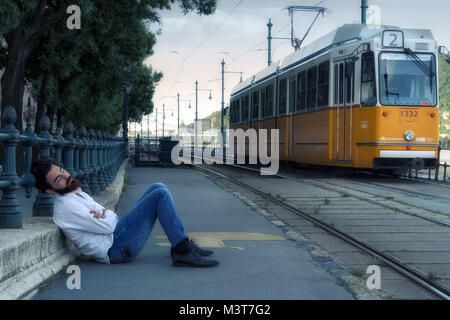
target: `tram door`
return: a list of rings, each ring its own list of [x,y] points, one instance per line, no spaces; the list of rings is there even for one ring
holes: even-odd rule
[[[294,134],[295,128],[294,123],[293,114],[295,111],[295,102],[296,96],[295,92],[296,86],[296,82],[295,78],[291,78],[290,80],[289,78],[289,99],[288,120],[289,133],[288,140],[289,138],[288,151],[288,157],[293,157],[294,143]]]
[[[333,108],[333,160],[339,162],[352,162],[352,112],[354,96],[353,90],[354,86],[354,71],[353,62],[341,60],[334,63],[334,102],[335,108]]]

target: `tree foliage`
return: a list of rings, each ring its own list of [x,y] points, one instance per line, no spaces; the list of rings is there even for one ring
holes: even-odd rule
[[[439,58],[439,76],[439,102],[440,112],[439,131],[441,138],[441,144],[445,144],[450,138],[450,64],[447,63],[445,57],[441,55]]]
[[[132,87],[129,99],[129,119],[134,121],[153,111],[152,99],[156,83],[161,79],[162,74],[142,64],[144,59],[153,53],[152,49],[156,42],[155,34],[149,31],[148,24],[160,22],[159,10],[168,9],[177,2],[184,12],[194,11],[200,14],[212,14],[216,7],[216,0],[69,0],[13,0],[0,4],[0,33],[5,39],[7,46],[0,51],[0,68],[5,68],[5,74],[2,80],[2,110],[8,105],[14,105],[20,117],[21,109],[20,92],[14,92],[20,84],[16,83],[12,88],[7,80],[21,78],[29,80],[33,86],[33,94],[38,103],[38,114],[45,112],[52,118],[56,116],[59,126],[70,120],[77,126],[84,125],[112,133],[118,130],[122,121],[122,110],[125,86],[129,80]],[[81,29],[68,30],[66,20],[70,15],[65,12],[68,5],[78,5],[81,10]],[[127,64],[131,64],[131,69],[128,73],[123,67]]]

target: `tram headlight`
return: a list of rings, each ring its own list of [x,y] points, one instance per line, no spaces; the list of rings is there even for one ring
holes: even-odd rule
[[[410,141],[412,141],[414,139],[415,135],[413,131],[409,130],[405,132],[404,135],[405,140]]]

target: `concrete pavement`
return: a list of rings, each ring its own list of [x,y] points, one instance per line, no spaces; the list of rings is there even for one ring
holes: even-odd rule
[[[131,209],[138,198],[151,183],[160,182],[165,183],[173,195],[178,213],[189,236],[194,238],[203,246],[211,248],[215,253],[210,257],[220,261],[219,266],[211,268],[180,268],[172,267],[168,244],[160,224],[156,223],[149,242],[137,258],[130,263],[106,265],[86,260],[78,260],[72,263],[81,269],[81,289],[68,289],[66,283],[70,275],[63,271],[45,284],[34,298],[39,299],[197,299],[332,299],[353,299],[352,295],[343,287],[338,285],[335,277],[331,275],[312,258],[308,250],[289,239],[283,229],[271,223],[231,193],[219,187],[200,172],[185,168],[151,168],[134,168],[128,171],[128,183],[116,209],[119,216],[123,216]]]

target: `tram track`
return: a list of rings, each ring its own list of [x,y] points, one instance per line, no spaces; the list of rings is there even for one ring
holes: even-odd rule
[[[348,232],[334,225],[334,223],[314,216],[314,214],[293,204],[272,195],[272,194],[239,179],[230,177],[225,174],[211,169],[211,165],[207,167],[194,165],[195,166],[242,187],[264,198],[269,200],[273,203],[302,217],[329,233],[341,239],[355,247],[378,259],[394,270],[406,277],[423,288],[437,298],[448,300],[450,295],[448,288],[437,280],[430,279],[429,275],[394,256],[385,252],[380,248],[366,240],[361,238],[358,232]],[[409,213],[405,210],[400,210],[394,207],[356,195],[352,192],[335,190],[341,186],[332,186],[327,182],[324,183],[308,181],[308,183],[313,184],[318,188],[332,192],[337,192],[360,201],[383,207],[390,210],[393,210],[399,214],[408,214],[414,218],[421,219],[433,224],[437,224],[444,229],[450,226],[447,222],[438,220]],[[295,178],[277,174],[278,178],[300,182]],[[244,166],[232,165],[235,167],[249,170],[249,168]],[[256,169],[250,169],[254,171],[260,171]]]
[[[359,189],[334,182],[329,181],[330,179],[322,179],[309,180],[308,182],[319,187],[342,194],[342,195],[351,197],[383,207],[428,221],[448,227],[450,227],[450,213],[448,214],[415,206],[411,203],[402,202],[397,199],[394,201],[394,197],[388,196],[383,199],[385,202],[372,199],[366,197],[367,194],[375,197],[379,197],[379,194],[375,192],[362,191]],[[438,195],[432,195],[421,192],[417,192],[405,189],[364,181],[360,179],[349,178],[344,179],[363,184],[375,186],[381,189],[387,189],[404,194],[414,194],[418,196],[445,199],[450,201],[450,197],[442,197]],[[390,200],[393,200],[391,202],[396,202],[408,207],[413,207],[422,210],[425,214],[418,214],[401,208],[397,204],[396,206],[385,203]],[[281,174],[277,173],[276,176],[282,178],[294,181],[300,181],[295,176],[291,176],[287,173]],[[245,166],[237,165],[230,165],[239,168],[259,172],[259,170]],[[440,219],[430,217],[430,215],[440,216]],[[365,193],[364,197],[354,193]]]

